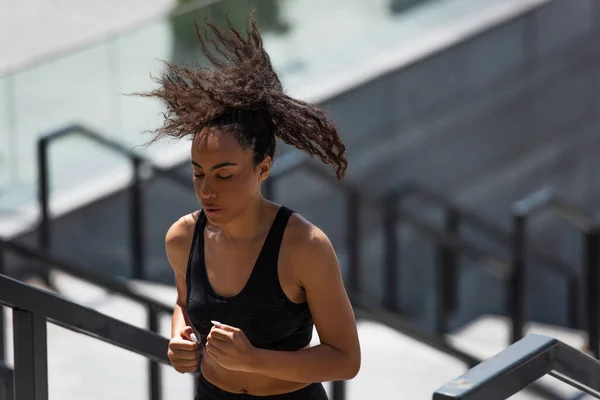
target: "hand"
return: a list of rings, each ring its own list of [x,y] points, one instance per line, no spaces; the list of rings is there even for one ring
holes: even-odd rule
[[[193,372],[197,370],[200,360],[200,346],[192,340],[191,336],[194,330],[189,326],[185,326],[179,333],[170,340],[168,347],[168,356],[175,370],[180,373]]]
[[[256,349],[247,338],[243,331],[237,328],[222,324],[218,326],[214,326],[211,330],[207,338],[206,350],[205,351],[206,356],[211,358],[224,368],[235,371],[251,372],[251,364]]]

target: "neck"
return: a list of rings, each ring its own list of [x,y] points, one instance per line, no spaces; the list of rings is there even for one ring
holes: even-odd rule
[[[265,220],[265,216],[268,204],[266,200],[261,196],[258,200],[253,202],[247,206],[243,213],[226,225],[220,226],[220,233],[226,237],[229,241],[240,241],[251,240],[257,237],[258,233],[263,231]]]

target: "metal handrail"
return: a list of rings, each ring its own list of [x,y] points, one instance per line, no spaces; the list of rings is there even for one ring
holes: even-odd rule
[[[299,152],[291,152],[283,156],[274,165],[270,178],[266,180],[265,194],[270,198],[274,198],[274,189],[276,181],[295,171],[305,170],[334,187],[341,189],[348,197],[346,240],[349,253],[348,286],[350,291],[359,293],[361,280],[359,245],[358,204],[363,203],[383,211],[383,220],[386,231],[384,252],[386,256],[385,271],[384,303],[389,310],[395,310],[395,299],[398,292],[397,280],[398,269],[395,255],[396,239],[396,222],[401,219],[417,231],[433,240],[438,247],[439,261],[436,265],[438,269],[436,273],[438,290],[436,290],[438,307],[436,317],[436,332],[441,335],[448,331],[449,315],[452,308],[455,303],[457,279],[457,254],[460,253],[480,261],[482,266],[502,270],[502,275],[509,275],[510,262],[473,244],[460,240],[456,232],[451,229],[443,233],[405,210],[390,206],[390,199],[395,199],[394,195],[382,199],[360,191],[347,181],[340,181],[324,168],[312,162],[310,158]],[[448,223],[452,223],[455,216],[451,213]]]
[[[49,292],[37,289],[4,275],[0,275],[0,304],[13,308],[13,327],[15,367],[14,372],[14,389],[18,399],[31,399],[48,400],[47,339],[46,322],[48,321],[67,329],[87,335],[141,355],[155,363],[170,364],[166,350],[169,340],[157,334],[131,325],[69,301]],[[151,398],[159,398],[160,394],[151,394]]]
[[[384,211],[384,221],[397,221],[400,217],[416,230],[433,239],[444,252],[456,254],[460,252],[466,255],[489,262],[493,262],[497,265],[509,269],[509,263],[492,254],[473,245],[459,240],[456,236],[439,231],[404,210],[386,208],[386,201],[360,191],[347,181],[340,181],[321,166],[311,161],[309,157],[299,152],[290,152],[280,158],[278,162],[274,164],[270,177],[265,182],[265,195],[271,199],[275,199],[275,180],[280,179],[293,172],[305,170],[320,179],[343,191],[347,200],[346,208],[347,216],[346,238],[348,255],[348,273],[347,284],[349,292],[357,294],[361,292],[361,268],[359,210],[361,203],[370,205]],[[436,330],[438,334],[445,333],[448,323],[448,317],[445,304],[455,293],[456,279],[448,283],[444,282],[446,275],[443,271],[452,267],[442,259],[438,266],[438,283],[441,290],[437,291],[438,298],[437,321]],[[334,400],[343,400],[345,391],[344,382],[334,382],[332,396]],[[386,296],[389,297],[398,290],[394,285],[397,280],[387,276],[386,281]],[[395,243],[386,240],[384,251],[388,254]],[[385,272],[395,274],[395,268],[388,268]]]
[[[14,391],[13,384],[14,376],[13,369],[5,364],[0,360],[0,399],[14,399]]]
[[[502,229],[478,215],[457,205],[443,195],[424,185],[416,182],[409,182],[400,186],[389,192],[388,196],[399,200],[408,198],[412,196],[418,196],[447,210],[455,210],[459,215],[461,221],[467,222],[480,231],[504,246],[511,247],[513,243],[511,235]],[[542,262],[541,267],[571,277],[576,277],[577,272],[566,263],[538,248],[531,248],[531,256]]]
[[[600,373],[600,361],[589,356],[573,348],[554,338],[537,334],[529,334],[500,353],[476,366],[443,386],[433,394],[433,400],[448,400],[452,399],[473,400],[503,400],[524,389],[543,376],[548,374],[596,398],[600,398],[600,381],[597,377]]]
[[[150,297],[135,292],[126,281],[121,280],[103,275],[71,262],[65,261],[51,255],[46,251],[29,247],[12,241],[7,241],[0,238],[0,276],[4,271],[5,255],[7,251],[12,251],[20,255],[43,263],[52,268],[122,296],[146,307],[148,315],[148,327],[151,332],[158,333],[160,329],[159,313],[172,314],[173,308],[157,301]],[[149,391],[151,400],[161,400],[161,380],[158,363],[154,360],[149,360]],[[5,346],[3,315],[3,311],[0,307],[0,361],[4,360]]]
[[[8,241],[0,238],[0,255],[5,250],[10,250],[24,257],[29,258],[42,263],[53,269],[60,271],[71,276],[82,280],[101,288],[143,305],[154,312],[172,314],[173,308],[155,300],[154,298],[138,293],[132,289],[127,280],[116,278],[103,274],[99,273],[70,261],[63,260],[50,254],[46,251],[34,248],[12,241]]]
[[[145,166],[157,175],[165,177],[189,190],[193,190],[190,181],[169,168],[160,167],[147,158],[134,153],[122,144],[79,124],[75,124],[42,136],[38,141],[37,151],[38,167],[38,197],[40,209],[40,223],[38,231],[38,243],[40,248],[47,250],[51,249],[51,239],[50,228],[51,222],[49,206],[49,175],[48,146],[54,141],[69,135],[80,135],[89,140],[129,159],[133,168],[133,182],[130,188],[131,192],[130,223],[132,248],[131,253],[132,276],[136,279],[141,279],[145,278],[144,239],[142,185],[143,179],[141,175],[141,170]]]
[[[524,329],[524,312],[525,296],[524,289],[526,276],[527,256],[527,220],[540,212],[549,209],[555,212],[561,218],[581,231],[584,236],[584,254],[583,267],[586,277],[587,289],[586,293],[588,332],[588,345],[595,357],[600,357],[600,317],[599,313],[600,291],[599,283],[600,277],[600,225],[599,221],[576,206],[558,197],[552,188],[547,187],[535,192],[513,204],[513,227],[514,233],[513,264],[511,282],[511,306],[514,310],[515,315],[511,335],[512,342],[522,338]],[[569,301],[571,305],[569,313],[571,327],[577,327],[578,313],[577,301],[578,297],[577,282],[570,283],[569,291]]]
[[[432,334],[405,318],[378,305],[378,302],[363,295],[357,295],[351,294],[352,303],[355,308],[355,312],[357,319],[369,320],[383,324],[400,333],[408,337],[419,341],[434,349],[454,358],[466,364],[468,368],[472,368],[484,361],[465,352],[454,345],[446,337]],[[565,400],[553,390],[545,385],[538,383],[534,383],[527,388],[531,393],[548,399],[557,400]]]
[[[346,181],[340,181],[334,176],[323,168],[315,163],[311,162],[310,158],[296,152],[287,154],[281,158],[274,164],[270,179],[265,180],[266,188],[266,194],[270,197],[274,197],[274,183],[279,179],[290,173],[305,169],[320,179],[333,184],[349,195],[359,196],[362,202],[383,209],[386,205],[386,200],[365,193],[361,193],[350,183]],[[438,230],[434,227],[416,217],[405,210],[398,209],[393,211],[398,217],[406,221],[422,234],[431,237],[437,242],[467,254],[473,257],[504,263],[508,265],[508,261],[503,261],[497,256],[472,244],[464,242],[452,235],[448,235]]]
[[[522,232],[516,231],[511,235],[507,234],[500,229],[476,215],[460,208],[442,195],[420,184],[411,182],[392,190],[388,196],[389,201],[392,206],[398,202],[412,196],[419,196],[445,209],[447,214],[446,221],[446,228],[449,233],[458,235],[458,226],[461,221],[468,222],[482,232],[510,249],[515,249],[522,245]],[[511,344],[523,336],[525,320],[524,314],[525,306],[525,273],[518,259],[516,264],[514,260],[508,268],[509,272],[507,292],[507,312],[512,323],[511,332]],[[578,274],[572,267],[553,256],[537,248],[530,248],[531,255],[540,263],[540,267],[565,276],[568,287],[568,299],[567,316],[571,327],[576,328],[578,317],[577,294],[579,290]],[[561,204],[565,214],[575,222],[589,227],[592,222],[578,210],[573,207],[567,207],[564,202],[560,202],[553,196],[546,192],[540,192],[534,196],[516,205],[515,209],[531,212],[537,207]],[[442,263],[447,267],[441,266],[440,279],[443,285],[452,286],[442,290],[449,296],[442,300],[439,306],[443,308],[447,319],[452,311],[455,300],[453,283],[456,272],[456,259],[451,253],[441,250]],[[387,293],[395,293],[396,279],[388,279],[387,283],[392,286]],[[438,322],[439,329],[444,330],[445,318]]]

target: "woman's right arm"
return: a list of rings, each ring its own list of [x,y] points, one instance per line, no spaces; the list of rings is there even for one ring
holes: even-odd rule
[[[186,278],[187,262],[193,236],[194,226],[194,218],[190,215],[181,218],[171,226],[167,233],[165,241],[167,257],[174,272],[177,292],[177,300],[173,311],[171,337],[168,354],[172,364],[177,371],[183,373],[196,371],[200,358],[200,350],[198,344],[194,343],[191,338],[193,331],[186,312]]]

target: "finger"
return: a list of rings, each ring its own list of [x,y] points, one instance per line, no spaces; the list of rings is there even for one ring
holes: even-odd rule
[[[185,326],[185,327],[181,329],[179,333],[181,337],[190,341],[193,341],[191,336],[194,332],[193,328],[190,326]]]
[[[217,349],[222,351],[226,349],[232,344],[229,342],[217,340],[211,338],[211,340],[207,340],[207,344],[209,344],[212,346],[216,347]]]
[[[170,348],[174,350],[193,351],[198,349],[199,345],[193,342],[189,341],[178,341],[174,340],[169,344],[169,348]]]
[[[172,351],[173,358],[185,360],[190,360],[199,359],[200,357],[200,349],[193,351]]]
[[[231,332],[241,332],[241,330],[239,328],[233,327],[232,326],[220,323],[218,325],[214,325],[214,326],[216,329],[220,329],[224,331]]]
[[[232,339],[233,337],[233,333],[228,331],[213,327],[211,330],[210,334],[214,339],[224,341],[228,341]]]
[[[189,373],[196,372],[197,370],[197,366],[190,366],[184,367],[178,366],[174,366],[175,369],[180,373]]]
[[[179,360],[178,361],[172,362],[173,366],[177,368],[196,368],[198,365],[198,360],[192,361],[194,360],[187,360],[183,361]]]
[[[207,341],[210,340],[214,341],[229,342],[233,339],[230,333],[225,332],[221,332],[211,331],[211,332],[207,337]]]

